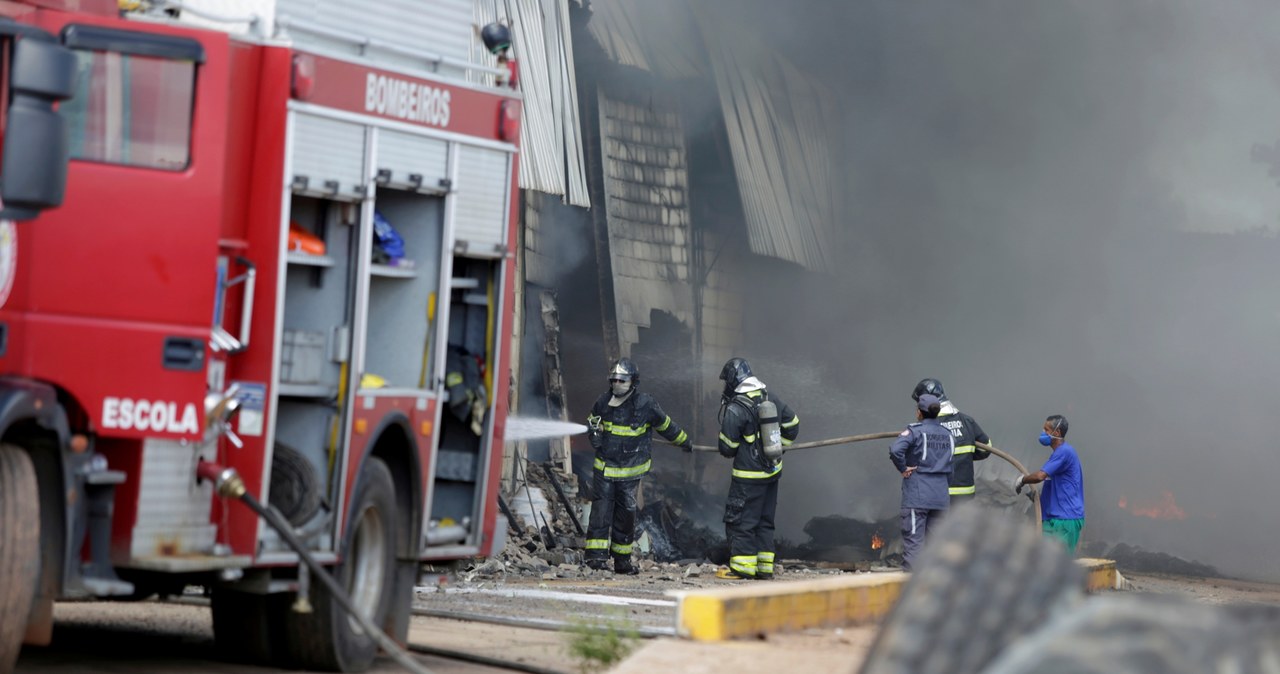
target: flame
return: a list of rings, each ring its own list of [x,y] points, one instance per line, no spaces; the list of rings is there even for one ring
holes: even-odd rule
[[[1119,507],[1129,510],[1134,515],[1153,519],[1182,520],[1188,519],[1185,511],[1177,505],[1174,496],[1170,490],[1163,491],[1159,500],[1153,503],[1141,504],[1135,502],[1132,508],[1129,508],[1128,499],[1122,496],[1119,501]]]
[[[873,534],[871,541],[871,550],[878,550],[882,548],[885,543],[884,539],[880,536],[879,531]]]

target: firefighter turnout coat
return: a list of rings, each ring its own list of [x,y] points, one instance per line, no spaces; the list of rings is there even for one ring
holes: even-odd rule
[[[949,493],[952,498],[970,496],[976,494],[974,461],[984,460],[990,456],[989,452],[976,448],[975,441],[990,445],[990,439],[977,422],[967,414],[958,411],[952,403],[945,401],[937,421],[951,432],[955,445],[951,476],[949,482]]]
[[[610,406],[611,393],[605,393],[594,404],[588,419],[590,443],[595,451],[594,469],[610,481],[638,479],[651,469],[652,446],[651,435],[655,431],[669,442],[678,445],[688,442],[688,436],[662,409],[650,394],[635,390],[620,405]]]
[[[741,389],[726,406],[719,437],[718,450],[724,457],[733,459],[732,478],[736,481],[760,482],[777,480],[781,473],[782,463],[780,458],[776,464],[764,455],[755,406],[766,397],[777,406],[783,447],[791,444],[799,434],[799,418],[781,399],[765,390],[761,383],[758,388],[752,388],[750,382],[758,381],[752,378],[745,381]]]

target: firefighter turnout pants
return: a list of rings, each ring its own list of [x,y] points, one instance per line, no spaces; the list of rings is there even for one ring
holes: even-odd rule
[[[756,482],[734,479],[730,486],[724,519],[730,546],[730,568],[739,575],[747,577],[772,578],[774,571],[774,533],[779,481]]]
[[[619,481],[607,480],[601,471],[595,470],[593,480],[593,498],[587,533],[585,557],[588,563],[602,564],[611,554],[616,570],[630,569],[637,517],[637,493],[641,482],[641,478]]]

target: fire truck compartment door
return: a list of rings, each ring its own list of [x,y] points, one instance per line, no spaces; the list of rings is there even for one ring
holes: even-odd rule
[[[406,185],[426,189],[448,191],[441,181],[448,177],[447,168],[448,147],[445,141],[417,136],[405,133],[381,129],[378,134],[376,169],[380,171],[390,171],[390,184],[394,186]]]
[[[455,240],[470,257],[495,257],[503,255],[507,228],[508,188],[511,155],[502,151],[466,146],[459,147],[458,184],[454,186],[456,194]]]
[[[364,168],[365,140],[365,128],[360,125],[297,112],[294,124],[292,179],[295,190],[327,195],[332,198],[357,200],[363,198],[368,180]],[[304,187],[300,179],[305,179]]]

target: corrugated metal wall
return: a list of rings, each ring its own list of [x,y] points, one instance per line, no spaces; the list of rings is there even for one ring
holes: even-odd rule
[[[746,219],[751,250],[755,253],[794,262],[816,272],[833,270],[833,234],[843,210],[838,205],[843,191],[833,180],[839,175],[836,160],[842,144],[832,141],[841,137],[842,122],[831,91],[810,79],[777,55],[761,52],[741,41],[717,39],[717,31],[705,30]]]
[[[751,34],[768,28],[743,24],[742,18],[727,12],[713,13],[703,5],[675,0],[595,0],[589,29],[606,53],[619,64],[644,69],[666,79],[708,79],[714,82],[730,141],[730,147],[746,218],[751,252],[791,261],[818,272],[832,269],[830,242],[844,210],[841,206],[842,187],[831,182],[837,168],[837,155],[845,124],[828,85],[811,80],[779,55],[763,50]],[[732,40],[717,40],[717,35],[733,35]]]
[[[572,205],[590,207],[590,199],[587,191],[572,44],[570,34],[568,0],[475,0],[475,23],[482,26],[502,18],[510,20],[513,34],[513,50],[519,69],[519,88],[524,98],[521,139],[520,185],[525,188],[562,196]],[[496,59],[483,48],[478,37],[473,37],[474,62],[496,67]],[[492,80],[491,76],[472,75],[477,81]]]
[[[666,311],[687,325],[693,325],[693,295],[691,279],[691,243],[688,201],[688,179],[683,130],[675,108],[651,101],[643,105],[612,98],[602,91],[599,98],[605,190],[611,266],[613,270],[620,352],[627,356],[639,338],[639,328],[649,326],[651,310]]]

